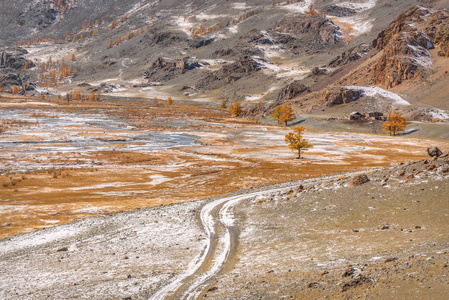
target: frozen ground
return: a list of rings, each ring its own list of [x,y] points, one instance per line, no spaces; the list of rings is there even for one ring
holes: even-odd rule
[[[191,263],[204,246],[204,234],[194,213],[202,202],[193,202],[182,205],[161,207],[156,209],[148,209],[89,219],[65,225],[46,229],[0,241],[0,298],[4,299],[81,298],[101,299],[112,298],[124,298],[141,293],[150,294],[163,283],[190,268]],[[17,256],[27,256],[33,252],[32,258],[17,260]]]
[[[449,291],[449,286],[445,280],[448,246],[446,217],[448,212],[443,200],[449,191],[449,178],[444,168],[449,166],[448,157],[432,161],[421,161],[363,172],[370,180],[361,186],[353,185],[352,177],[362,173],[354,172],[264,187],[201,201],[144,209],[83,220],[1,240],[0,245],[0,297],[8,299],[75,298],[113,299],[118,298],[147,299],[192,299],[206,296],[213,299],[257,298],[270,299],[290,298],[313,299],[320,297],[343,298],[359,297],[388,299],[409,298],[417,293],[427,299],[439,298]]]

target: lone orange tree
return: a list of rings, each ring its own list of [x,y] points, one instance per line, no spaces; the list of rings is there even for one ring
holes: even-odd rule
[[[400,112],[396,111],[395,112],[391,112],[388,116],[385,122],[383,123],[382,128],[386,133],[387,131],[391,137],[391,135],[395,136],[397,132],[399,132],[404,131],[406,124],[407,126],[407,120]]]
[[[304,139],[303,135],[306,129],[306,127],[296,126],[293,131],[285,135],[285,142],[288,143],[288,147],[293,151],[298,151],[298,159],[301,159],[301,151],[305,151],[313,147],[313,145],[309,143],[307,139]]]

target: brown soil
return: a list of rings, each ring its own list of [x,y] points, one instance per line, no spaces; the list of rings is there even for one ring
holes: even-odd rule
[[[335,141],[333,146],[338,154],[318,147],[306,154],[303,160],[295,159],[294,153],[289,151],[283,141],[283,136],[288,130],[277,126],[262,126],[268,136],[276,140],[271,141],[261,134],[261,125],[232,118],[218,110],[189,106],[153,107],[143,103],[111,102],[74,102],[69,106],[61,104],[46,108],[46,115],[53,117],[60,112],[92,113],[100,109],[112,115],[127,118],[130,124],[142,130],[170,130],[178,121],[195,122],[182,127],[177,126],[176,131],[198,136],[203,146],[178,147],[167,150],[147,152],[123,151],[97,151],[82,155],[78,153],[61,153],[55,157],[40,157],[39,161],[45,168],[30,169],[25,173],[6,170],[0,178],[0,203],[4,208],[0,214],[0,238],[30,231],[40,228],[69,222],[82,218],[132,209],[194,200],[258,186],[348,171],[385,166],[397,162],[421,159],[427,156],[425,149],[427,145],[437,145],[444,149],[448,148],[447,143],[420,140],[412,141],[402,137],[388,138],[381,136],[366,136],[354,141],[342,139]],[[6,162],[19,150],[0,151],[0,159]],[[59,163],[79,161],[83,167],[75,168],[56,167]],[[104,138],[113,141],[118,133],[124,132],[111,130],[104,133]],[[11,106],[2,106],[1,109],[12,109],[19,98],[4,99],[11,102]],[[362,151],[337,152],[342,149],[366,149]],[[95,128],[87,128],[89,132],[84,135],[91,135]],[[27,157],[28,162],[36,161],[34,157]],[[22,140],[30,140],[26,135]]]

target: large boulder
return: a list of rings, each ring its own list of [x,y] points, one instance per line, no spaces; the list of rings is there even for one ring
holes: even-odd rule
[[[350,186],[353,187],[359,186],[366,183],[370,181],[367,175],[365,174],[361,174],[353,177],[351,181]]]
[[[427,153],[432,157],[438,157],[443,155],[443,152],[437,147],[433,147],[431,148],[427,148]]]

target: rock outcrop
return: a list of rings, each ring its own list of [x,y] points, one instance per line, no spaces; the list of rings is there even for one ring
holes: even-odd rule
[[[338,67],[349,64],[361,58],[367,54],[372,50],[372,46],[369,44],[361,44],[357,46],[347,50],[342,53],[342,54],[331,61],[328,66],[334,68],[334,67]]]
[[[442,10],[437,11],[417,6],[415,6],[402,14],[382,32],[378,36],[373,42],[373,48],[384,52],[373,68],[375,84],[387,88],[391,88],[396,86],[407,80],[421,80],[427,76],[432,65],[432,59],[428,50],[432,49],[436,47],[440,49],[439,55],[449,57],[449,12]]]
[[[199,67],[198,62],[192,61],[186,58],[182,59],[170,60],[160,57],[155,60],[150,68],[145,73],[145,78],[152,82],[163,82],[171,80],[175,78],[189,70],[192,70]]]
[[[213,85],[219,82],[223,84],[230,83],[234,82],[245,76],[253,74],[260,70],[260,66],[256,61],[249,57],[245,56],[240,58],[235,62],[224,66],[218,71],[208,73],[196,86],[198,88],[212,88]]]
[[[336,5],[330,5],[326,7],[324,11],[327,15],[331,16],[342,17],[346,17],[355,15],[358,12],[354,9],[348,8],[349,7],[344,7]]]
[[[280,92],[278,97],[278,101],[281,100],[288,100],[293,99],[306,94],[310,92],[310,89],[300,81],[295,81],[290,84],[284,87]]]
[[[322,43],[330,45],[338,43],[337,35],[337,31],[338,27],[328,19],[320,15],[316,16],[310,16],[302,14],[293,14],[295,15],[290,15],[283,18],[276,23],[273,30],[283,33],[298,35],[307,34],[313,37],[313,38],[321,40]]]
[[[24,55],[27,51],[23,50],[7,51],[3,50],[5,51],[0,51],[0,69],[9,69],[19,71],[27,64],[29,68],[30,67],[34,66],[34,63],[26,58]]]
[[[324,96],[325,105],[329,107],[336,105],[347,103],[349,103],[357,100],[363,95],[363,91],[360,90],[348,89],[344,87],[339,87],[335,88],[329,89],[325,91]]]

